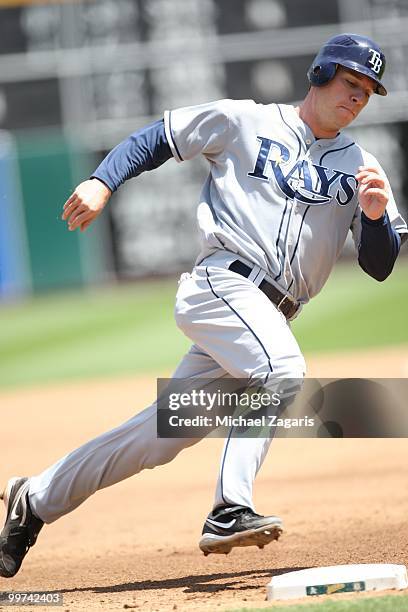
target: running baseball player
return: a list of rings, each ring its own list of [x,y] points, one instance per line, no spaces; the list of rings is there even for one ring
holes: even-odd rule
[[[198,221],[202,247],[192,273],[182,277],[176,297],[176,323],[194,343],[174,373],[174,378],[217,379],[224,377],[261,381],[266,387],[280,378],[301,379],[305,373],[305,361],[288,323],[325,284],[351,228],[357,249],[359,263],[365,272],[382,282],[391,272],[408,227],[397,209],[387,178],[378,161],[342,131],[360,114],[373,94],[387,95],[381,80],[385,66],[385,55],[374,41],[358,35],[344,34],[331,38],[321,49],[307,73],[311,88],[300,106],[226,100],[165,112],[164,118],[135,133],[109,153],[90,179],[80,184],[64,205],[63,216],[70,230],[85,230],[101,213],[111,196],[124,181],[158,167],[172,157],[179,163],[203,154],[209,163],[209,175],[203,187],[198,207]],[[9,479],[3,494],[7,516],[0,538],[0,576],[11,577],[17,573],[29,548],[33,546],[44,523],[50,523],[75,509],[95,492],[149,468],[169,462],[182,450],[198,440],[156,437],[156,406],[155,402],[127,422],[78,448],[38,475]],[[256,514],[252,496],[253,482],[269,448],[271,438],[239,438],[230,434],[224,444],[213,508],[205,522],[199,546],[204,553],[228,553],[233,547],[255,545],[262,547],[280,536],[283,522],[277,517]]]

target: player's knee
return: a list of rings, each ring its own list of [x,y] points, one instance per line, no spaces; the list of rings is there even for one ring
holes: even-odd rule
[[[174,315],[177,325],[180,326],[179,323],[181,323],[186,315],[187,309],[185,306],[184,301],[180,299],[179,295],[177,293],[176,300],[174,310]]]
[[[178,328],[182,330],[183,332],[183,328],[185,324],[186,319],[185,312],[182,311],[176,308],[174,314],[175,321]]]
[[[172,439],[163,439],[157,440],[156,444],[150,445],[149,450],[146,454],[144,459],[143,468],[141,469],[152,469],[170,462],[184,449],[198,442],[200,439],[193,439],[176,438]]]
[[[266,380],[270,380],[276,378],[283,379],[281,378],[303,379],[306,372],[306,364],[303,356],[300,352],[285,356],[274,360],[270,359],[259,365],[259,367],[251,373],[251,379]]]
[[[176,304],[174,313],[175,321],[178,327],[182,332],[188,336],[188,330],[191,329],[192,324],[192,320],[191,313],[190,309],[185,306],[182,301],[177,301]]]

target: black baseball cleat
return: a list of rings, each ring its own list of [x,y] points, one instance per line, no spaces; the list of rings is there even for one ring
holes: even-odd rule
[[[278,539],[282,532],[282,520],[275,516],[262,516],[257,514],[250,508],[243,506],[234,506],[232,507],[221,507],[209,514],[204,525],[199,546],[206,556],[211,553],[227,554],[235,547],[242,547],[255,545],[261,548],[272,541]]]
[[[7,513],[5,523],[2,531],[0,535],[0,576],[7,578],[13,577],[17,573],[21,566],[22,562],[30,547],[34,545],[40,531],[45,523],[33,514],[30,507],[28,498],[29,482],[28,478],[12,478],[8,482],[4,491],[1,497],[4,501]]]

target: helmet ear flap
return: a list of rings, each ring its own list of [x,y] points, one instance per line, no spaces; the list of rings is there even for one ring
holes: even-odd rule
[[[313,63],[308,72],[308,78],[311,85],[316,86],[321,86],[325,84],[331,80],[334,76],[337,68],[337,64],[330,62],[321,62],[317,61]]]

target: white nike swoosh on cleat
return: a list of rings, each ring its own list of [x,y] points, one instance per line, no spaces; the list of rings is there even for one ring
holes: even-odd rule
[[[207,522],[217,527],[222,528],[229,528],[233,526],[235,524],[236,520],[237,519],[233,519],[228,523],[224,523],[218,522],[209,518],[208,517],[206,522]]]
[[[19,502],[25,493],[27,493],[29,486],[29,482],[26,482],[20,489],[17,494],[12,507],[10,515],[10,520],[17,520],[21,517],[15,512]],[[26,510],[24,506],[23,516],[20,524],[21,526],[24,522],[26,517]]]

